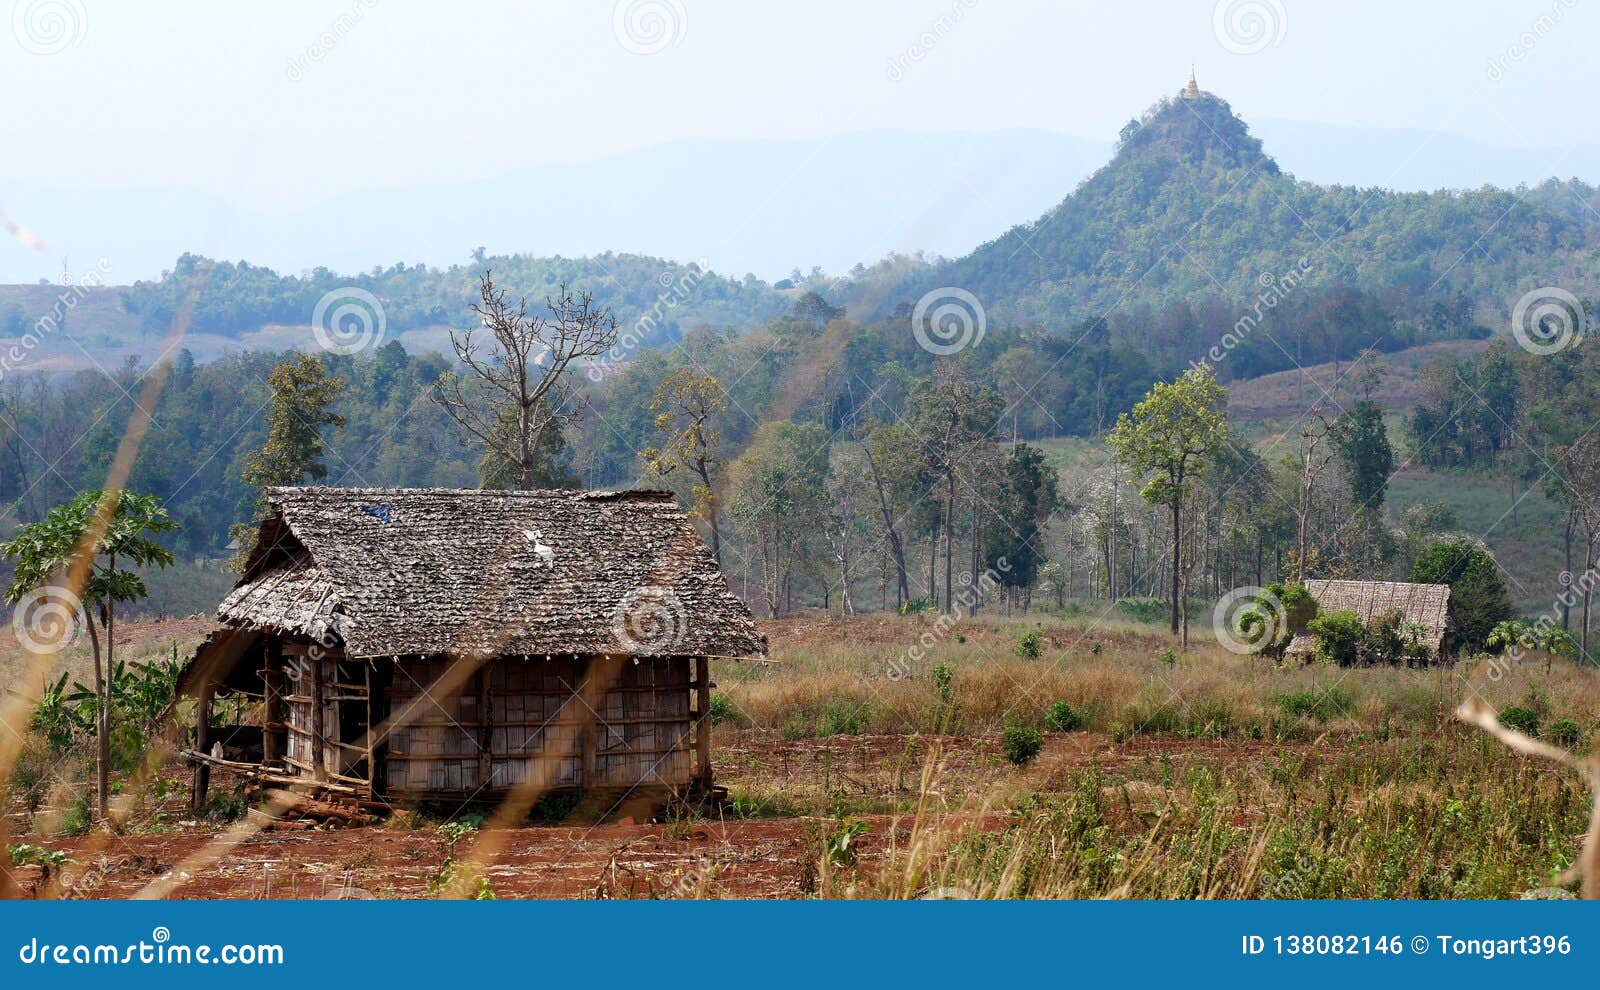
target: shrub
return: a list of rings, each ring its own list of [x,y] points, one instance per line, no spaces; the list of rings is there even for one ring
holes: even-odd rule
[[[1170,648],[1166,648],[1157,657],[1158,662],[1164,666],[1171,667],[1176,666],[1179,660],[1178,654]]]
[[[1048,730],[1052,732],[1068,732],[1073,731],[1081,727],[1083,723],[1083,717],[1066,702],[1058,700],[1051,703],[1045,714],[1045,723]]]
[[[1038,630],[1029,630],[1019,638],[1015,648],[1016,655],[1020,658],[1028,660],[1037,659],[1042,653],[1042,639]]]
[[[1533,736],[1538,734],[1539,728],[1539,718],[1537,714],[1529,709],[1517,706],[1507,708],[1500,713],[1499,720],[1503,726]]]
[[[1021,766],[1031,762],[1038,754],[1042,747],[1042,737],[1038,730],[1022,725],[1013,725],[1005,728],[1002,739],[1002,751],[1006,759],[1014,765]]]
[[[936,694],[941,702],[947,705],[952,705],[954,701],[953,679],[954,671],[950,664],[936,664],[932,669],[931,674]]]
[[[64,836],[79,836],[87,834],[93,825],[94,819],[90,806],[89,796],[86,789],[80,788],[73,793],[71,801],[57,825],[57,833]]]
[[[1547,738],[1555,744],[1569,748],[1575,748],[1582,740],[1582,731],[1577,722],[1568,718],[1562,718],[1551,723],[1547,730]]]
[[[719,692],[711,696],[707,714],[712,725],[732,724],[737,727],[744,727],[748,724],[746,718],[733,703],[726,694]]]
[[[1279,698],[1279,707],[1287,715],[1301,717],[1312,717],[1322,720],[1347,715],[1353,710],[1353,700],[1347,691],[1337,687],[1314,689],[1285,694]]]
[[[1367,640],[1367,631],[1359,615],[1351,610],[1339,610],[1320,615],[1309,622],[1307,628],[1315,638],[1316,654],[1319,658],[1345,666],[1354,665],[1362,660]]]
[[[839,828],[826,840],[826,855],[830,863],[837,866],[851,866],[856,863],[858,840],[870,831],[870,827],[867,823],[854,819],[841,823]]]
[[[821,736],[838,735],[859,735],[863,730],[863,726],[870,717],[871,711],[870,706],[860,704],[847,700],[840,699],[829,702],[822,712],[818,721],[817,734]]]

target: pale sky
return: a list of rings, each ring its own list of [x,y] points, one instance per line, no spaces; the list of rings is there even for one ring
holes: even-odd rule
[[[1600,118],[1592,113],[1592,47],[1600,12],[1583,0],[1399,3],[1389,0],[1209,0],[1084,3],[980,0],[543,0],[532,2],[377,0],[222,2],[216,0],[18,0],[0,31],[0,92],[5,93],[0,208],[7,180],[63,189],[183,186],[253,209],[288,211],[352,190],[485,178],[537,164],[584,162],[685,137],[811,137],[880,128],[940,131],[1025,127],[1108,140],[1130,115],[1179,87],[1193,61],[1202,86],[1225,97],[1246,117],[1449,131],[1501,146],[1567,145],[1600,141]],[[664,37],[625,28],[629,6],[665,18]],[[1265,18],[1265,34],[1221,28],[1230,7]]]

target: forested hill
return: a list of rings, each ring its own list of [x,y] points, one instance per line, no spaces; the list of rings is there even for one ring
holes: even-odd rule
[[[1282,172],[1225,101],[1203,91],[1198,97],[1165,99],[1123,130],[1115,157],[1052,211],[919,278],[906,294],[941,285],[961,286],[982,300],[993,322],[1075,323],[1131,304],[1151,306],[1208,298],[1237,302],[1255,298],[1265,276],[1279,275],[1307,259],[1310,286],[1349,286],[1380,295],[1403,317],[1425,313],[1436,303],[1460,305],[1498,326],[1520,292],[1551,283],[1588,296],[1600,285],[1600,190],[1579,181],[1550,181],[1532,189],[1404,193],[1307,183]]]
[[[98,293],[118,295],[107,327],[79,326],[139,353],[131,337],[161,334],[191,295],[195,307],[188,331],[256,349],[298,346],[293,328],[309,328],[317,302],[329,291],[354,285],[381,300],[391,332],[404,333],[470,323],[475,275],[489,266],[500,282],[536,302],[563,281],[592,294],[627,324],[653,316],[642,346],[670,345],[702,323],[737,333],[787,313],[804,289],[816,289],[864,325],[888,318],[936,287],[959,286],[981,301],[992,327],[1031,325],[1066,333],[1102,316],[1145,324],[1162,321],[1173,307],[1216,311],[1200,322],[1181,315],[1177,322],[1229,327],[1273,279],[1292,271],[1302,305],[1355,293],[1405,325],[1381,335],[1386,347],[1484,334],[1484,327],[1502,327],[1516,299],[1531,288],[1554,284],[1586,297],[1600,292],[1600,190],[1577,180],[1549,180],[1535,188],[1409,193],[1307,183],[1283,172],[1224,100],[1205,92],[1163,100],[1124,128],[1113,159],[1035,223],[1014,228],[961,259],[931,262],[899,255],[831,278],[818,270],[775,283],[706,270],[694,263],[618,253],[582,258],[483,255],[444,269],[402,263],[354,276],[320,268],[296,277],[253,265],[184,255],[163,278]],[[16,337],[39,316],[41,286],[0,286],[0,338]],[[1165,341],[1162,363],[1186,364],[1216,341],[1215,334]],[[442,335],[406,343],[437,348]],[[291,329],[256,338],[265,326]]]
[[[473,319],[470,306],[476,299],[477,275],[492,267],[498,280],[526,296],[534,307],[564,282],[575,290],[587,291],[629,325],[654,311],[658,334],[650,343],[674,343],[684,330],[703,323],[743,325],[764,320],[786,308],[786,300],[768,284],[752,278],[732,280],[695,264],[628,254],[607,254],[586,258],[510,256],[488,257],[479,252],[468,262],[442,269],[400,264],[363,274],[342,275],[321,267],[301,276],[283,276],[267,268],[185,254],[161,280],[138,282],[122,291],[122,305],[148,333],[164,331],[187,298],[194,296],[190,332],[235,337],[269,325],[308,326],[323,294],[352,285],[372,293],[382,302],[388,326],[399,331],[468,324]]]

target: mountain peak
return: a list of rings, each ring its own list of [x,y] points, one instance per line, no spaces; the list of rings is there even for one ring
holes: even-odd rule
[[[1278,174],[1278,167],[1227,102],[1215,94],[1199,89],[1192,67],[1187,84],[1176,97],[1164,98],[1122,129],[1118,142],[1116,160],[1159,158],[1190,164],[1215,163],[1227,168],[1250,168],[1269,175]]]

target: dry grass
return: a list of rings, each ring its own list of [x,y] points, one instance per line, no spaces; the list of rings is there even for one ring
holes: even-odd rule
[[[1085,625],[1062,620],[983,618],[960,621],[918,657],[907,652],[939,631],[930,617],[792,621],[768,626],[776,664],[762,667],[725,663],[715,673],[721,692],[749,726],[779,731],[789,738],[840,733],[993,733],[1012,721],[1040,723],[1049,704],[1063,700],[1082,716],[1084,727],[1124,738],[1151,732],[1201,738],[1307,739],[1325,732],[1410,733],[1438,731],[1465,699],[1479,696],[1498,708],[1515,705],[1533,710],[1544,721],[1570,717],[1592,735],[1600,707],[1600,677],[1563,660],[1481,661],[1429,669],[1277,666],[1258,658],[1234,655],[1203,639],[1210,630],[1195,630],[1189,654],[1162,659],[1170,640],[1148,627],[1120,621]],[[1037,660],[1018,657],[1016,644],[1029,631],[1037,633],[1043,650]],[[948,696],[941,697],[934,672],[943,665],[952,675]]]

